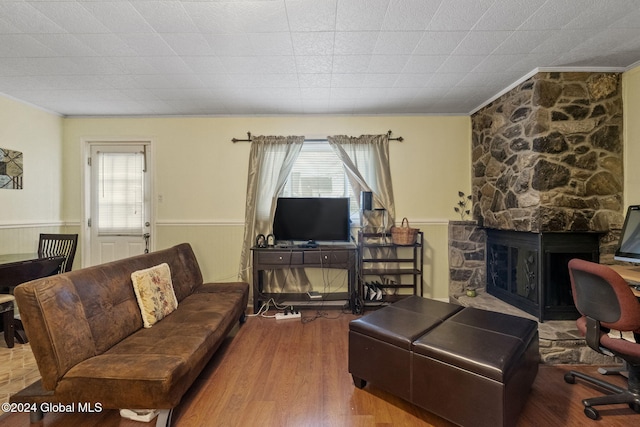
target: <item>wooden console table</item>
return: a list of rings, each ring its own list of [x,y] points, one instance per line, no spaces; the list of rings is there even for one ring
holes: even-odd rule
[[[356,279],[357,249],[355,245],[347,244],[343,245],[322,245],[312,248],[290,247],[280,247],[276,246],[263,248],[257,247],[252,247],[253,259],[253,303],[254,313],[258,312],[262,304],[272,298],[279,302],[290,301],[301,301],[306,306],[316,303],[320,305],[329,301],[339,301],[344,300],[350,307],[350,300],[355,291]],[[264,271],[269,270],[291,269],[294,268],[318,268],[343,269],[348,271],[348,292],[338,292],[322,293],[320,299],[312,299],[305,293],[282,293],[264,292]]]

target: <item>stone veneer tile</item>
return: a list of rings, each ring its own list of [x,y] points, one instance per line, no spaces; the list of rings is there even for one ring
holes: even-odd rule
[[[472,183],[474,202],[473,216],[482,226],[499,229],[536,232],[595,231],[607,232],[621,227],[623,219],[622,190],[622,99],[619,73],[566,73],[540,72],[472,115]]]

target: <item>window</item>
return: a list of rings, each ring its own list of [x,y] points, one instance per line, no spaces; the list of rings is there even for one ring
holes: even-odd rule
[[[327,142],[305,142],[293,167],[282,194],[285,197],[349,197],[352,221],[359,222],[359,202],[354,194],[341,162]]]
[[[143,153],[119,153],[99,152],[98,157],[98,213],[98,235],[139,235],[143,234],[144,210],[143,202],[144,174],[144,162]]]

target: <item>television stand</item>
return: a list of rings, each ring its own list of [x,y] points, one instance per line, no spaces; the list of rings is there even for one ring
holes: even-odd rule
[[[254,313],[258,312],[262,304],[272,298],[279,303],[293,301],[301,302],[305,306],[313,305],[325,308],[351,306],[351,298],[356,290],[357,246],[347,243],[343,245],[333,245],[309,247],[269,247],[265,248],[255,247],[251,248],[253,260],[253,305]],[[347,292],[339,292],[321,293],[322,299],[311,299],[306,291],[298,293],[264,292],[264,270],[290,269],[294,268],[319,268],[342,269],[347,270]],[[338,304],[341,300],[344,304]]]

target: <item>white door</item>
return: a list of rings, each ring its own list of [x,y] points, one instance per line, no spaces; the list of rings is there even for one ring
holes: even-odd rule
[[[90,156],[90,215],[87,223],[90,237],[89,265],[95,265],[144,253],[149,251],[151,227],[150,202],[150,180],[151,174],[148,169],[150,145],[143,143],[114,143],[112,144],[91,144]]]

